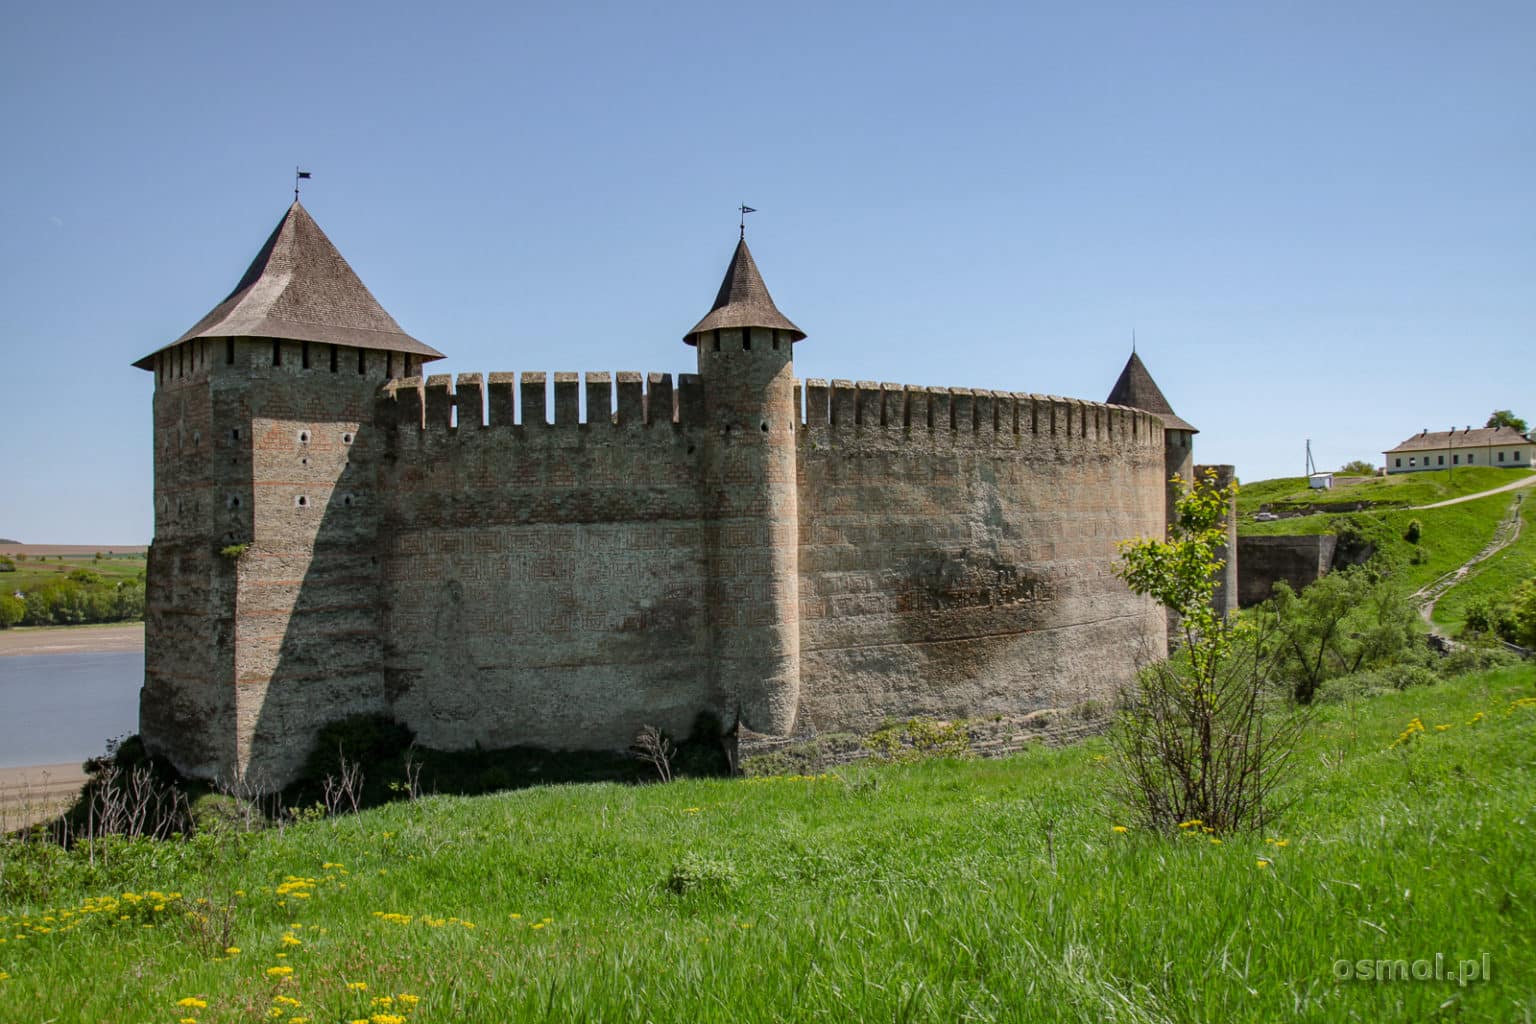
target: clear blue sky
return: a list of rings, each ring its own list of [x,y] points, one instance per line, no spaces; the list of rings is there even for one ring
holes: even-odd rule
[[[0,202],[0,332],[6,364],[0,468],[0,535],[36,543],[145,543],[151,536],[151,377],[129,363],[180,335],[229,291],[287,205],[295,163],[314,171],[304,203],[401,326],[449,355],[437,371],[694,369],[680,336],[709,306],[735,239],[737,204],[756,206],[748,237],[779,306],[810,335],[795,349],[799,375],[1025,390],[1103,400],[1128,355],[1130,335],[1177,412],[1198,426],[1197,459],[1233,463],[1247,480],[1301,473],[1306,438],[1325,467],[1379,453],[1419,429],[1481,423],[1496,406],[1536,419],[1536,5],[1526,2],[1075,4],[329,4],[10,4],[0,42],[5,157]]]

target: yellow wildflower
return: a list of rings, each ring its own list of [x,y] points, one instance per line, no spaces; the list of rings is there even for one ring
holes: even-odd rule
[[[402,1003],[409,1006],[413,1006],[419,1003],[420,997],[409,993],[401,993],[396,996],[397,1000]]]
[[[1209,841],[1213,844],[1219,845],[1222,844],[1222,840],[1216,837],[1212,836]]]
[[[241,950],[239,947],[233,946],[226,947],[225,952],[227,955],[232,956],[240,954]]]
[[[1116,833],[1124,833],[1128,832],[1128,827],[1121,825],[1112,826],[1112,831]]]
[[[372,999],[370,1005],[377,1007],[390,1007],[393,1003],[393,997],[386,995],[385,996],[375,997]]]
[[[273,977],[286,977],[292,975],[295,969],[290,966],[274,966],[266,969],[266,974]]]
[[[273,1003],[297,1008],[302,1005],[300,1001],[291,997],[283,995],[274,996]]]
[[[197,1024],[197,1018],[193,1017],[182,1017],[178,1019],[178,1024]]]
[[[298,938],[290,934],[284,934],[281,938],[282,944],[289,946],[302,946],[302,941]]]
[[[406,1024],[407,1020],[405,1016],[397,1014],[381,1013],[374,1014],[368,1019],[373,1024]]]
[[[1441,732],[1445,731],[1451,728],[1453,726],[1450,724],[1437,724],[1435,727],[1436,731]]]
[[[1256,861],[1258,869],[1266,869],[1271,866],[1269,861],[1261,858]]]
[[[1199,826],[1204,823],[1201,819],[1191,819],[1184,822],[1179,823],[1177,827],[1183,829]]]
[[[365,991],[368,987],[366,982],[360,981],[347,983],[347,988],[354,991]]]
[[[176,1003],[177,1006],[200,1009],[206,1008],[208,1004],[205,1000],[194,997],[188,997],[180,999]]]

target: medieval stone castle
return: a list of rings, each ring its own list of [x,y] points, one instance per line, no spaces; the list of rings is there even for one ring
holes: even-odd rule
[[[441,353],[405,333],[375,300],[302,206],[294,202],[231,294],[180,338],[134,364],[154,373],[155,531],[150,558],[141,736],[185,774],[279,786],[294,776],[323,724],[357,712],[393,715],[430,747],[624,748],[646,723],[683,735],[704,710],[736,732],[782,736],[818,730],[870,731],[889,718],[1008,716],[1106,698],[1167,647],[1164,613],[1113,576],[1118,541],[1165,532],[1171,473],[1191,474],[1193,427],[1176,417],[1135,354],[1105,404],[1018,392],[794,379],[793,349],[806,335],[776,308],[744,241],[737,245],[712,308],[682,339],[697,352],[697,373],[420,375]]]

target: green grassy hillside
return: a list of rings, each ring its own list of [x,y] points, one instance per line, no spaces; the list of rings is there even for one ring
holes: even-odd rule
[[[449,1021],[1199,1021],[1518,1020],[1536,988],[1536,860],[1528,850],[1536,783],[1536,668],[1523,667],[1324,709],[1299,755],[1290,811],[1265,835],[1213,837],[1192,826],[1176,837],[1117,831],[1106,748],[1100,741],[996,761],[853,768],[817,778],[693,781],[664,786],[571,785],[478,798],[435,798],[258,834],[203,835],[189,844],[117,844],[94,852],[7,848],[0,880],[0,1000],[6,1020],[407,1023]],[[1491,963],[1493,980],[1355,981],[1359,961],[1435,961],[1454,975],[1461,960]]]
[[[1536,579],[1536,494],[1528,494],[1521,506],[1522,528],[1520,536],[1508,547],[1492,558],[1476,567],[1466,580],[1443,595],[1436,604],[1433,616],[1435,623],[1453,635],[1463,627],[1467,605],[1476,600],[1486,599],[1505,601],[1523,581]]]
[[[1454,470],[1410,473],[1371,478],[1349,486],[1340,486],[1328,491],[1311,491],[1304,476],[1243,483],[1238,499],[1240,520],[1247,521],[1264,505],[1346,504],[1367,501],[1387,506],[1403,507],[1430,504],[1507,485],[1530,474],[1524,470],[1509,470],[1485,467],[1459,467]],[[1247,533],[1245,521],[1239,527]]]

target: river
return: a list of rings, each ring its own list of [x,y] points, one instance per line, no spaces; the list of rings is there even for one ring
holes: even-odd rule
[[[143,650],[11,656],[0,657],[0,768],[72,762],[103,753],[108,740],[138,731],[138,697],[144,674]]]

